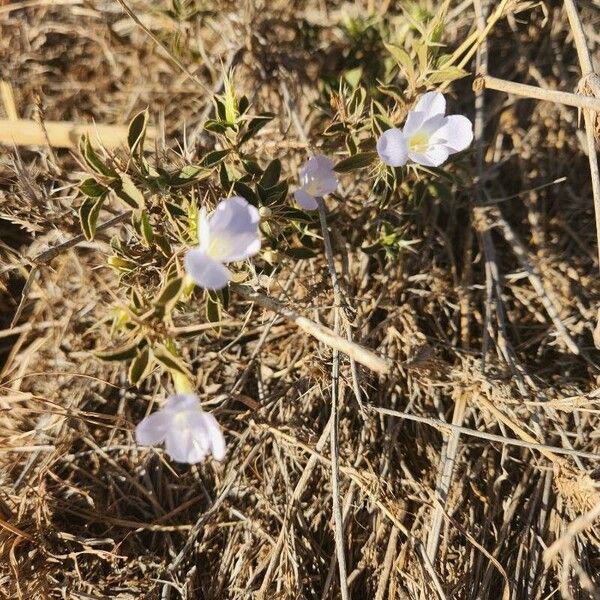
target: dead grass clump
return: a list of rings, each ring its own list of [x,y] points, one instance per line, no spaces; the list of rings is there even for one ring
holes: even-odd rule
[[[170,382],[156,370],[138,387],[129,385],[125,364],[98,362],[92,352],[110,346],[109,310],[125,300],[117,274],[106,266],[112,235],[128,241],[131,235],[126,219],[100,232],[94,241],[67,242],[77,236],[82,164],[69,150],[42,148],[4,148],[0,161],[0,440],[0,595],[9,598],[159,598],[164,599],[339,598],[344,584],[353,598],[497,598],[537,600],[552,597],[586,599],[598,596],[598,370],[593,334],[600,295],[593,207],[586,141],[573,108],[489,91],[476,114],[470,78],[453,82],[453,105],[481,123],[474,155],[459,158],[444,181],[424,178],[381,202],[366,172],[344,176],[342,190],[328,207],[334,259],[346,297],[341,324],[349,323],[355,341],[393,362],[393,372],[380,376],[341,357],[339,383],[339,458],[330,452],[332,352],[284,318],[235,294],[219,328],[185,329],[208,321],[203,306],[175,317],[202,402],[217,413],[229,443],[226,460],[187,467],[170,462],[161,450],[136,447],[133,426],[157,406]],[[114,2],[71,0],[0,5],[0,79],[10,82],[20,118],[123,124],[147,105],[159,134],[148,159],[174,168],[196,163],[215,145],[201,127],[212,111],[210,91],[222,88],[223,65],[236,67],[235,82],[259,110],[278,115],[253,142],[266,161],[278,156],[290,180],[327,125],[341,117],[340,80],[364,60],[371,66],[361,76],[372,92],[386,65],[382,35],[414,40],[419,32],[409,18],[439,8],[428,0],[397,8],[393,3],[300,2],[128,2],[141,21],[202,83],[201,89]],[[485,39],[490,75],[572,93],[578,86],[578,57],[562,3],[512,4]],[[259,276],[259,291],[309,319],[332,327],[335,299],[324,254],[304,261],[274,255],[275,272]],[[471,34],[476,20],[470,4],[450,4],[443,38],[451,53]],[[580,10],[591,54],[598,59],[598,8],[588,2]],[[403,233],[393,260],[374,248],[385,221]],[[347,580],[340,583],[335,532],[341,529]],[[142,282],[149,296],[161,282],[155,271]],[[103,220],[119,216],[119,206],[107,203]],[[331,509],[339,495],[342,528]],[[330,475],[338,459],[339,491]],[[183,194],[219,192],[200,186]],[[294,125],[298,114],[309,143]],[[43,251],[66,242],[56,254]],[[322,244],[315,219],[315,244]]]

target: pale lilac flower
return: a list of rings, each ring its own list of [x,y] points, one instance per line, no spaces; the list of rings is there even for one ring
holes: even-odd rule
[[[300,182],[302,187],[294,192],[295,199],[300,206],[306,210],[315,210],[318,206],[316,198],[333,192],[337,189],[338,181],[334,169],[334,162],[326,156],[318,154],[309,159],[308,161],[300,171]]]
[[[225,264],[246,259],[254,255],[260,250],[261,242],[259,227],[260,218],[258,210],[241,197],[233,196],[220,202],[214,212],[208,217],[205,206],[201,209],[199,217],[199,246],[188,251],[184,258],[185,270],[198,286],[213,290],[224,288],[232,277]]]
[[[403,129],[393,128],[386,131],[381,135],[377,143],[377,150],[380,157],[385,164],[395,167],[404,165],[409,159],[416,163],[426,166],[436,167],[445,162],[449,155],[464,150],[469,146],[473,138],[472,125],[468,118],[461,115],[453,115],[445,116],[446,104],[444,96],[438,92],[428,92],[422,96],[412,111],[410,111]]]
[[[144,446],[151,446],[156,445],[164,441],[167,454],[176,462],[193,464],[201,461],[210,455],[217,460],[222,460],[225,455],[225,441],[220,426],[212,414],[205,412],[201,409],[199,399],[195,394],[187,393],[173,395],[168,398],[164,408],[146,417],[137,425],[135,434],[137,443]]]

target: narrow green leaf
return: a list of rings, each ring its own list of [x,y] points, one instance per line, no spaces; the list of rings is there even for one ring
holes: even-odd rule
[[[275,159],[268,165],[264,172],[263,176],[261,177],[260,184],[263,188],[268,188],[272,187],[278,183],[281,173],[281,162],[279,159]]]
[[[377,152],[362,152],[349,157],[340,161],[335,165],[334,170],[337,172],[346,172],[351,171],[369,166],[374,161],[377,156]]]
[[[143,208],[145,203],[143,194],[135,185],[131,178],[127,174],[123,173],[120,177],[120,181],[116,182],[112,187],[116,195],[134,209],[139,209]]]
[[[166,258],[170,259],[173,254],[171,246],[169,240],[165,236],[156,234],[154,236],[154,241],[156,245],[160,251]]]
[[[191,376],[187,367],[181,359],[173,354],[163,345],[159,344],[154,349],[154,355],[156,360],[168,370],[177,372],[191,379]]]
[[[179,298],[179,297],[183,290],[183,277],[177,277],[177,278],[170,280],[163,288],[155,299],[154,304],[163,308],[168,315],[175,305]]]
[[[244,143],[253,137],[266,125],[275,117],[274,113],[266,112],[265,113],[261,113],[249,121],[246,127],[246,131],[243,135],[240,140],[240,144]]]
[[[110,178],[117,178],[118,176],[117,172],[111,167],[105,164],[95,151],[92,146],[88,135],[83,135],[80,140],[79,147],[81,153],[87,165],[93,170],[100,174]]]
[[[85,195],[91,198],[96,198],[101,196],[107,192],[107,188],[92,178],[85,178],[79,186],[79,190]]]
[[[244,168],[248,174],[256,176],[261,176],[263,173],[263,171],[256,161],[245,159],[243,163]]]
[[[428,79],[431,84],[438,84],[446,82],[449,82],[466,77],[470,73],[460,68],[455,66],[451,66],[443,69],[431,72],[428,76]]]
[[[145,209],[141,211],[141,230],[142,236],[148,245],[152,244],[154,240],[154,234],[150,223],[148,214]]]
[[[230,152],[230,150],[227,149],[223,150],[216,150],[209,153],[205,156],[201,163],[202,167],[213,167],[226,157]]]
[[[150,372],[152,365],[151,355],[149,347],[145,346],[132,361],[129,369],[128,376],[130,383],[133,385],[137,384],[145,378]]]
[[[205,122],[204,129],[211,132],[219,134],[224,134],[228,128],[228,124],[222,122],[214,119],[210,119]]]
[[[233,189],[235,193],[244,198],[252,205],[258,207],[259,201],[258,197],[254,191],[250,187],[244,183],[240,181],[236,181],[233,186]]]
[[[288,194],[289,188],[287,182],[283,181],[278,184],[266,190],[265,189],[266,197],[265,203],[271,205],[276,204],[280,202],[286,198]]]
[[[145,109],[134,116],[134,117],[130,123],[128,131],[128,145],[132,154],[138,149],[143,151],[143,147],[147,125],[149,118],[149,114],[147,109]]]
[[[213,293],[209,292],[206,295],[206,300],[205,304],[207,321],[214,323],[221,321],[221,306],[217,295]]]
[[[411,81],[415,79],[415,72],[413,60],[407,52],[402,48],[393,44],[385,43],[385,47],[392,56],[399,66],[408,80]]]
[[[315,257],[317,254],[315,251],[305,247],[297,247],[293,248],[289,248],[283,251],[286,255],[297,260],[307,259]]]
[[[95,355],[98,359],[105,361],[120,361],[129,360],[137,356],[139,347],[147,344],[145,338],[139,339],[139,338],[119,348],[109,350],[96,352]]]
[[[100,211],[105,198],[105,195],[98,198],[88,198],[84,201],[79,210],[80,223],[82,228],[83,233],[87,240],[92,240],[95,235],[97,222]]]

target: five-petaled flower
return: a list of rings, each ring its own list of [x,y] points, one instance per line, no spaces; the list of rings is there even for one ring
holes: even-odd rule
[[[261,242],[259,227],[260,218],[258,210],[241,197],[235,196],[221,201],[213,213],[208,217],[205,206],[201,209],[199,217],[199,246],[188,251],[184,258],[185,270],[196,284],[202,287],[213,290],[224,288],[232,277],[225,264],[246,259],[254,255],[260,250]]]
[[[337,189],[338,181],[334,169],[334,162],[324,155],[318,154],[308,160],[308,161],[300,171],[300,182],[302,187],[294,192],[295,199],[300,206],[306,210],[315,210],[318,206],[316,198],[333,192]]]
[[[216,460],[222,460],[225,455],[225,441],[220,426],[213,415],[205,412],[201,409],[199,399],[195,394],[186,393],[173,395],[168,398],[164,408],[144,418],[136,427],[136,441],[142,446],[150,446],[165,442],[166,452],[174,461],[193,464],[203,460],[211,454]]]
[[[428,92],[422,96],[412,111],[410,111],[403,129],[392,128],[383,132],[377,143],[377,151],[384,164],[394,167],[403,166],[409,159],[424,166],[438,167],[452,154],[468,148],[473,138],[472,125],[468,118],[461,115],[453,115],[445,116],[446,104],[444,96],[438,92]]]

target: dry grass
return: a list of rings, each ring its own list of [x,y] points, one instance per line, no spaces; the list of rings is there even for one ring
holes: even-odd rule
[[[483,114],[483,160],[477,189],[468,159],[455,167],[465,185],[449,185],[445,199],[431,199],[427,189],[415,190],[412,204],[388,212],[418,244],[384,268],[361,252],[366,225],[382,215],[363,177],[344,177],[343,193],[330,205],[334,256],[350,306],[341,319],[351,323],[355,340],[396,363],[393,375],[379,376],[358,368],[362,409],[357,402],[350,365],[341,357],[339,435],[340,489],[348,589],[352,598],[528,599],[600,597],[598,529],[599,370],[593,336],[600,296],[593,206],[585,137],[572,108],[488,92]],[[161,450],[137,449],[132,436],[134,424],[154,408],[168,383],[153,375],[141,389],[129,387],[125,366],[97,362],[91,351],[110,344],[103,320],[119,290],[117,277],[104,265],[111,231],[63,252],[33,272],[19,322],[10,328],[35,255],[80,233],[77,218],[79,165],[69,150],[3,147],[0,163],[0,440],[0,598],[232,598],[339,598],[340,590],[335,550],[330,449],[331,351],[287,322],[237,297],[225,318],[245,322],[244,327],[202,331],[189,338],[186,349],[203,401],[218,414],[230,445],[226,461],[187,468],[170,463]],[[100,0],[41,1],[0,3],[0,79],[11,83],[19,118],[122,124],[148,104],[159,132],[156,152],[174,162],[200,157],[210,143],[201,130],[211,98],[173,64],[115,2]],[[191,21],[170,19],[158,9],[168,3],[131,2],[140,19],[210,89],[218,90],[223,64],[237,64],[236,81],[260,110],[272,110],[279,116],[260,137],[261,157],[282,157],[285,173],[295,173],[307,153],[282,98],[282,80],[313,144],[327,119],[314,107],[320,96],[318,81],[354,61],[357,49],[341,26],[345,4],[334,2],[207,2]],[[491,76],[569,92],[577,90],[580,72],[568,20],[559,0],[535,5],[501,20],[486,39]],[[290,265],[283,261],[276,278],[264,278],[262,291],[308,317],[332,326],[334,298],[324,256]],[[455,49],[476,22],[472,5],[451,7],[445,41]],[[600,61],[599,4],[585,1],[579,6],[592,55]],[[455,107],[474,118],[474,97],[468,78],[453,85]],[[356,2],[353,13],[366,15],[378,2]],[[395,3],[385,2],[393,19],[404,18]],[[206,320],[201,309],[180,327]],[[445,458],[448,447],[456,449],[453,466]]]

